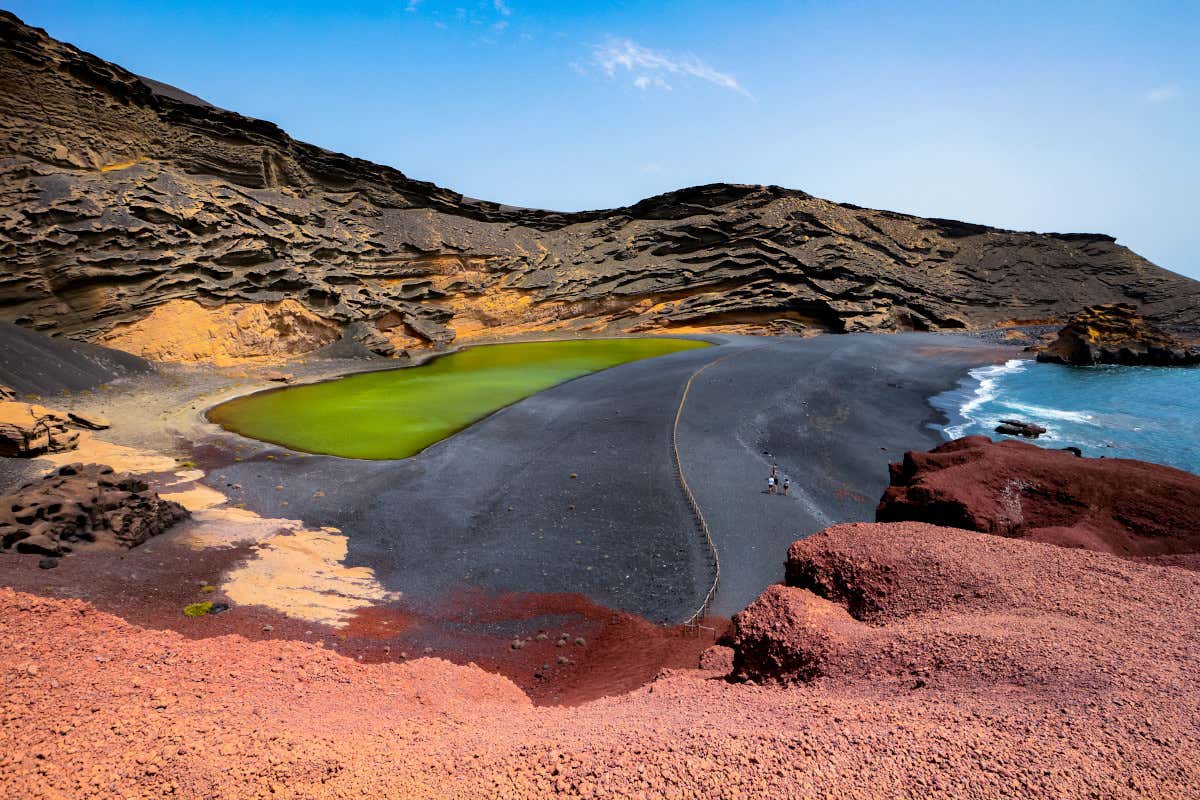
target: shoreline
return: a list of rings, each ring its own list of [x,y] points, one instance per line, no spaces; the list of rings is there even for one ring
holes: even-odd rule
[[[742,413],[712,400],[736,377],[742,397],[759,381],[776,382],[780,374],[815,375],[826,369],[863,379],[875,361],[903,363],[920,375],[959,374],[993,354],[992,346],[959,336],[948,345],[933,335],[851,335],[799,339],[775,337],[717,337],[720,353],[703,348],[590,373],[519,401],[406,460],[375,462],[300,454],[224,431],[203,420],[204,401],[259,387],[201,369],[173,369],[121,386],[122,406],[144,411],[138,425],[127,425],[118,414],[106,438],[138,446],[156,444],[176,458],[196,462],[205,474],[182,484],[220,493],[223,506],[271,524],[296,519],[308,530],[335,527],[346,548],[341,565],[370,568],[382,590],[403,592],[398,603],[370,603],[353,617],[426,618],[437,631],[440,600],[465,589],[491,596],[525,592],[530,598],[580,592],[599,614],[628,614],[668,626],[693,612],[709,585],[711,569],[668,459],[670,424],[684,379],[716,356],[726,360],[699,376],[681,420],[681,456],[705,514],[760,503],[757,467],[748,468],[747,489],[725,485],[713,496],[713,476],[696,469],[696,427],[708,427],[734,437],[720,451],[742,446]],[[787,544],[823,522],[782,501],[754,543],[735,538],[728,523],[716,545],[727,571],[712,614],[723,618],[745,606],[741,596],[770,584]],[[172,531],[121,557],[126,582],[118,590],[89,585],[87,555],[65,560],[53,574],[67,595],[91,596],[98,606],[120,611],[116,598],[143,590],[136,578],[161,549],[187,561]],[[264,607],[237,605],[209,622],[210,635],[239,626],[253,638],[260,623],[297,639],[310,628],[337,642],[339,629],[288,619]],[[842,522],[848,498],[886,480],[886,460],[895,457],[873,443],[852,445],[882,454],[841,477],[847,484],[817,491],[826,513]],[[196,590],[178,586],[138,616],[176,629],[205,630],[206,620],[184,621],[176,608]],[[932,409],[919,385],[904,393],[909,423],[896,419],[884,426],[907,443],[922,444],[921,422]],[[193,578],[212,582],[236,566],[264,557],[261,539],[240,549],[202,549],[200,563],[225,564],[218,572]],[[485,662],[508,641],[485,637],[482,644],[461,649],[455,660]],[[581,678],[551,661],[553,676],[529,685],[551,692]],[[422,653],[425,645],[452,656],[445,631],[432,635],[432,645],[394,640],[387,646]],[[310,380],[355,373],[338,360],[307,366]],[[802,459],[813,443],[774,443],[774,455]],[[137,387],[148,384],[158,404],[175,408],[160,420]],[[767,415],[785,429],[801,409],[793,405]],[[153,585],[192,581],[168,566]],[[798,493],[807,483],[800,470],[783,461]],[[869,394],[888,406],[897,401],[882,388]],[[36,570],[19,584],[36,590],[42,577]],[[3,563],[19,556],[0,556],[0,576],[13,574]],[[203,521],[209,528],[229,524],[219,518]],[[359,649],[368,661],[379,644]],[[868,508],[852,502],[864,519]],[[942,356],[924,351],[935,344]]]
[[[622,336],[584,337],[568,339],[546,338],[465,344],[461,346],[426,354],[424,358],[397,365],[375,369],[354,370],[338,374],[313,377],[305,380],[253,389],[209,403],[198,415],[200,423],[214,426],[224,433],[246,441],[269,445],[300,454],[356,461],[397,461],[418,456],[430,447],[449,439],[474,425],[481,423],[491,416],[536,394],[604,370],[616,368],[619,364],[571,377],[493,410],[467,423],[444,437],[409,455],[398,458],[367,458],[346,456],[305,449],[264,438],[248,436],[212,420],[209,415],[216,408],[237,399],[282,391],[298,387],[332,382],[364,374],[404,370],[425,366],[437,360],[455,355],[477,347],[491,347],[515,344],[636,339],[676,339],[705,342],[712,347],[719,347],[723,342],[716,336],[686,335],[682,336]]]

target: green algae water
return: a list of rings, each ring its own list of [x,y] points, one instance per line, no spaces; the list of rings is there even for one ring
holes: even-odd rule
[[[435,359],[421,366],[353,375],[335,380],[257,393],[223,403],[208,411],[208,419],[229,431],[299,451],[363,459],[395,459],[408,457],[508,405],[570,379],[628,362],[709,346],[706,342],[680,339],[642,338],[563,341],[479,346]]]

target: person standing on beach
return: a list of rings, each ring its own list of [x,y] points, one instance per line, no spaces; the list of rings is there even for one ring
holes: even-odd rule
[[[782,494],[786,496],[789,495],[790,485],[790,478],[784,477],[782,485]]]
[[[775,494],[775,486],[776,480],[774,475],[767,477],[767,483],[768,487],[767,494]]]

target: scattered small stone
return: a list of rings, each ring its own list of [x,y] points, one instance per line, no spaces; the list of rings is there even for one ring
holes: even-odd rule
[[[570,663],[570,659],[565,656],[559,655],[556,660],[559,665],[564,665]]]
[[[100,416],[69,411],[67,414],[69,420],[76,426],[92,430],[103,430],[111,427],[111,423],[106,419]]]
[[[56,568],[58,565],[58,559],[51,557],[44,557],[39,560],[38,564],[39,568],[46,570]]]
[[[586,640],[582,637],[576,637],[574,640],[574,644],[577,646],[582,647],[586,646]]]
[[[264,632],[270,632],[274,630],[272,625],[263,625],[261,630]]]
[[[525,646],[525,642],[519,638],[513,640],[510,645],[511,649],[516,650],[520,650]]]

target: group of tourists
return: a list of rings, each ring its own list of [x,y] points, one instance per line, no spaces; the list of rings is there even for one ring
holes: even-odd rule
[[[780,479],[777,472],[777,465],[772,464],[771,469],[771,473],[767,480],[768,489],[767,494],[776,494],[789,495],[790,491],[790,479],[786,477]]]

